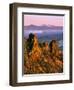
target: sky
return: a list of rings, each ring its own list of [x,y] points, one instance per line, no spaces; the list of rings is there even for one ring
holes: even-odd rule
[[[54,16],[48,15],[50,16],[44,15],[24,15],[24,26],[31,25],[39,25],[37,26],[44,25],[48,25],[59,26],[63,26],[63,24],[64,16]]]

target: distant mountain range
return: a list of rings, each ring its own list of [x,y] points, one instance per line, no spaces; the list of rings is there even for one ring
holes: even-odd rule
[[[29,26],[24,26],[24,30],[46,30],[50,29],[54,30],[54,29],[58,30],[62,30],[63,28],[63,26],[58,26],[48,25],[50,26],[46,25],[42,25],[40,26],[34,25],[27,25]]]

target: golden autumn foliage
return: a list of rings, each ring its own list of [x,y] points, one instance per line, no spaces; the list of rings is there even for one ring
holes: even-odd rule
[[[56,40],[52,40],[50,43],[46,42],[42,43],[39,44],[37,36],[33,34],[30,34],[28,39],[25,41],[24,48],[24,74],[32,74],[47,73],[62,73],[63,71],[63,54],[61,50],[60,50],[58,46],[58,42]]]

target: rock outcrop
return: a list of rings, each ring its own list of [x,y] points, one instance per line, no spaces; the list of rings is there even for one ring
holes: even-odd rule
[[[38,39],[36,35],[37,34],[30,34],[28,39],[26,41],[24,47],[24,73],[27,74],[32,74],[47,73],[62,73],[63,71],[63,56],[62,52],[59,47],[58,44],[59,43],[55,40],[52,40],[49,44],[48,42],[40,43],[39,44]]]

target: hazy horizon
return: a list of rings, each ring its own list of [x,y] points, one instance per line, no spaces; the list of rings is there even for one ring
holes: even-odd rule
[[[64,16],[55,16],[51,15],[53,16],[49,15],[24,15],[24,38],[28,38],[30,33],[36,34],[38,38],[39,41],[42,42],[48,41],[49,43],[51,40],[55,40],[54,39],[59,41],[61,43],[59,45],[63,46],[63,30],[64,22],[63,24],[64,20]]]

